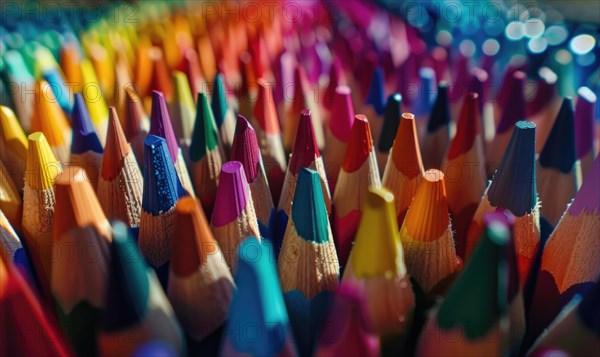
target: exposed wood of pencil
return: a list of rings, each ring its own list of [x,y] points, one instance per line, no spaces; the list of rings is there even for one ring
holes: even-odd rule
[[[186,165],[186,161],[184,159],[181,148],[178,151],[177,158],[174,164],[175,166],[175,170],[180,180],[182,186],[187,195],[195,197],[195,191],[193,186],[191,177]]]
[[[575,172],[571,171],[569,174],[565,174],[554,168],[546,168],[540,165],[539,160],[536,166],[537,181],[537,185],[541,202],[541,216],[547,220],[551,225],[555,226],[560,219],[568,205],[576,194],[578,185]],[[579,167],[577,162],[573,170]]]
[[[140,250],[151,265],[156,268],[160,267],[169,261],[171,251],[172,241],[175,229],[175,208],[173,207],[168,211],[156,216],[143,210],[141,211],[140,227],[138,243]]]
[[[24,183],[23,178],[25,175],[25,167],[27,159],[27,148],[28,146],[27,139],[19,122],[13,111],[9,108],[4,106],[0,106],[0,158],[8,171],[7,171],[18,190],[18,192],[22,192]]]
[[[21,226],[23,203],[17,188],[13,182],[2,161],[0,161],[0,209],[6,217],[14,229],[21,232]],[[22,178],[20,182],[23,182]]]
[[[191,166],[192,178],[197,191],[197,195],[202,202],[204,210],[207,214],[210,214],[215,203],[215,197],[218,184],[219,176],[221,170],[222,160],[221,154],[218,148],[206,151],[206,155],[198,162],[191,162]]]

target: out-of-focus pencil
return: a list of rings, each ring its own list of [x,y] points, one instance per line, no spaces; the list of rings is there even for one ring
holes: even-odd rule
[[[27,160],[27,150],[28,144],[27,139],[13,111],[9,108],[5,106],[0,106],[0,158],[13,182],[17,188],[18,192],[22,192],[24,183],[23,179],[25,175],[25,168]]]
[[[400,124],[401,116],[402,95],[398,93],[394,93],[388,97],[384,112],[383,119],[382,129],[377,141],[377,160],[380,173],[384,170],[387,164],[390,152],[392,148],[397,131]]]
[[[23,205],[20,193],[10,177],[9,174],[2,161],[0,161],[0,210],[5,214],[7,219],[10,223],[17,231],[21,232],[21,225]]]
[[[146,342],[159,340],[169,345],[176,354],[184,350],[183,334],[174,314],[173,310],[153,271],[149,269],[134,242],[129,235],[127,226],[116,221],[113,225],[113,233],[109,251],[110,256],[107,271],[106,307],[103,314],[101,328],[98,334],[98,340],[99,354],[104,356],[119,355],[132,355],[135,349]]]
[[[534,122],[536,125],[536,153],[540,153],[549,135],[562,103],[562,97],[559,95],[557,87],[558,76],[553,70],[547,67],[541,67],[538,72],[539,79],[535,90],[535,95],[531,101],[527,103],[526,112],[527,120]]]
[[[326,146],[323,154],[330,190],[334,192],[340,170],[343,163],[354,120],[354,111],[350,89],[348,86],[340,86],[333,92],[333,96],[329,105],[331,109],[326,128]]]
[[[363,206],[370,188],[381,188],[381,182],[372,138],[368,120],[364,115],[356,115],[348,143],[344,161],[338,177],[338,183],[333,198],[334,216],[333,218],[337,251],[341,266],[345,267],[356,233],[362,212]]]
[[[528,336],[525,346],[529,346],[537,335],[543,331],[575,294],[582,291],[595,281],[600,274],[600,266],[597,262],[597,253],[600,248],[600,243],[597,238],[600,234],[600,195],[598,188],[600,181],[600,159],[596,158],[593,166],[584,181],[573,202],[565,212],[546,243],[542,254],[540,271],[537,278],[529,313]]]
[[[575,124],[575,138],[577,159],[580,160],[582,173],[582,177],[586,177],[587,173],[591,170],[595,156],[594,144],[595,126],[596,95],[587,87],[582,87],[577,91],[578,96],[575,108],[574,116]]]
[[[281,131],[272,89],[264,79],[258,79],[258,96],[253,111],[253,115],[251,122],[256,130],[266,170],[273,199],[274,202],[278,202],[281,193],[286,167],[286,159],[281,136]]]
[[[226,262],[231,269],[232,273],[235,273],[237,266],[237,253],[239,244],[248,237],[253,236],[260,239],[259,227],[249,186],[244,173],[244,169],[241,163],[236,161],[231,161],[223,164],[221,171],[218,188],[216,194],[215,204],[211,219],[211,226],[217,241],[218,242]]]
[[[459,240],[457,242],[457,252],[466,262],[470,259],[478,243],[484,228],[483,220],[485,215],[498,209],[505,209],[515,216],[513,228],[513,237],[518,261],[519,279],[522,285],[526,283],[533,263],[540,245],[539,203],[536,186],[535,173],[535,124],[528,121],[519,121],[516,125],[510,141],[503,158],[475,213],[467,235],[466,245]]]
[[[245,356],[249,355],[262,356],[297,356],[298,354],[294,345],[285,305],[282,295],[276,268],[272,254],[272,248],[269,243],[265,241],[261,242],[251,236],[239,246],[239,266],[235,275],[236,288],[230,307],[221,350],[221,356]],[[262,332],[258,338],[237,333],[236,326],[254,326]],[[248,306],[255,306],[257,309],[248,309]]]
[[[404,247],[407,269],[426,294],[431,295],[443,295],[461,264],[460,260],[456,255],[453,237],[452,225],[450,220],[444,176],[442,172],[433,168],[425,172],[408,211],[400,232],[400,238]]]
[[[195,196],[195,194],[183,155],[177,141],[167,107],[167,104],[162,93],[158,91],[152,91],[152,101],[151,124],[149,133],[161,137],[165,139],[174,167],[183,188],[188,195]]]
[[[35,107],[30,130],[32,132],[43,132],[55,157],[62,162],[68,162],[70,157],[71,135],[71,129],[67,121],[65,114],[59,106],[49,85],[45,80],[36,81],[36,96],[40,100],[35,102]]]
[[[411,110],[415,116],[418,135],[419,133],[419,142],[424,142],[428,122],[427,118],[430,116],[436,97],[437,86],[436,85],[435,71],[429,67],[422,67],[419,71],[419,83],[418,88],[414,102],[412,103]]]
[[[269,184],[265,170],[256,134],[253,128],[244,116],[238,115],[236,129],[233,143],[231,151],[231,161],[238,161],[243,165],[246,178],[248,182],[254,205],[261,234],[262,237],[271,238],[270,224],[274,210],[274,204],[269,189]]]
[[[192,172],[193,181],[202,204],[204,212],[208,215],[212,214],[223,158],[221,148],[219,144],[218,133],[212,110],[204,93],[198,93],[198,104],[195,124],[190,149],[190,168]]]
[[[496,169],[500,162],[510,140],[514,126],[516,122],[525,119],[525,104],[523,95],[523,91],[525,78],[525,73],[520,71],[515,71],[512,77],[505,79],[510,80],[510,84],[506,90],[508,98],[506,99],[507,103],[505,104],[500,117],[500,120],[496,128],[496,135],[486,151],[486,158],[487,174],[489,178]]]
[[[52,234],[55,203],[55,195],[54,190],[55,180],[62,175],[63,171],[59,161],[55,158],[43,133],[37,132],[29,135],[28,139],[29,143],[23,199],[23,211],[22,226],[25,242],[28,248],[31,259],[41,286],[41,290],[45,297],[50,297],[50,273],[52,257]]]
[[[123,130],[127,140],[130,144],[133,150],[136,159],[139,165],[143,166],[144,150],[144,142],[149,130],[149,120],[144,110],[142,103],[142,99],[139,97],[134,88],[130,87],[126,89],[124,117],[120,117]]]
[[[33,88],[36,84],[35,79],[27,68],[22,56],[17,50],[9,50],[4,53],[3,57],[5,64],[8,78],[8,82],[13,84],[13,87],[15,91],[12,95],[12,100],[16,113],[23,128],[27,132],[34,132],[31,128],[31,123],[33,119],[35,103],[27,100],[22,100],[25,96],[24,88]]]
[[[548,237],[560,219],[568,205],[575,195],[581,183],[581,175],[580,166],[576,156],[574,116],[571,98],[565,98],[548,139],[538,158],[536,172],[539,197],[542,202],[540,224],[542,238]]]
[[[186,163],[188,162],[189,154],[189,148],[191,144],[191,138],[194,126],[194,122],[196,117],[196,108],[188,82],[184,73],[177,71],[173,72],[174,88],[174,95],[172,103],[169,106],[169,111],[175,135],[177,139]]]
[[[0,338],[0,353],[4,356],[29,356],[40,355],[69,356],[73,355],[59,329],[47,316],[47,312],[18,269],[8,261],[0,253],[0,319],[3,325],[3,332]]]
[[[233,110],[229,107],[223,75],[217,72],[213,86],[213,91],[211,99],[211,106],[223,148],[226,155],[229,151],[232,144],[235,130],[236,120]]]
[[[373,72],[368,94],[365,103],[362,108],[362,112],[368,119],[373,132],[376,137],[381,135],[381,130],[383,123],[383,117],[385,110],[385,101],[386,99],[384,89],[383,69],[381,67],[377,67]]]
[[[428,319],[419,339],[416,356],[495,356],[509,353],[509,332],[508,301],[515,284],[511,282],[506,246],[510,241],[509,228],[500,221],[492,221],[486,229],[480,243],[471,259],[458,279],[439,306],[435,307]],[[455,337],[451,339],[445,337],[450,334]]]
[[[393,193],[395,198],[394,200],[397,216],[397,220],[398,226],[402,226],[407,211],[412,201],[417,189],[419,183],[424,172],[416,129],[416,125],[414,115],[403,112],[396,135],[383,176],[382,185]]]
[[[429,117],[423,147],[424,169],[441,169],[450,144],[450,127],[451,121],[449,104],[448,99],[448,83],[442,81],[437,88],[437,96]]]
[[[186,74],[190,89],[193,100],[196,101],[197,99],[197,93],[204,92],[206,85],[205,81],[198,63],[198,56],[197,52],[193,49],[187,49],[183,55],[182,64],[182,71]]]
[[[281,285],[297,345],[301,355],[311,355],[317,339],[317,331],[320,331],[325,317],[324,311],[328,305],[331,292],[335,291],[338,285],[339,273],[339,263],[321,188],[320,178],[317,172],[303,167],[299,172],[295,198],[292,205],[290,218],[287,225],[278,262],[278,268]]]
[[[224,323],[232,296],[234,287],[232,276],[221,251],[213,236],[208,222],[196,198],[184,197],[176,205],[176,220],[175,237],[172,248],[168,292],[168,296],[178,317],[186,332],[190,336],[196,341],[201,341],[215,331]]]
[[[100,204],[109,220],[120,220],[130,227],[139,227],[142,203],[143,181],[142,175],[130,146],[127,142],[124,134],[115,108],[111,107],[109,113],[109,120],[105,150],[102,158],[101,169],[97,191]]]
[[[150,57],[152,60],[152,70],[150,79],[149,88],[152,92],[152,96],[154,97],[153,91],[158,91],[162,93],[165,101],[168,103],[172,103],[174,89],[171,75],[163,53],[160,47],[154,46],[150,51]]]
[[[79,93],[75,93],[75,103],[73,109],[72,120],[73,136],[71,146],[70,164],[84,168],[86,172],[86,176],[90,181],[95,190],[98,184],[98,179],[102,157],[103,149],[90,118],[83,96]]]
[[[368,315],[366,310],[364,293],[350,283],[343,283],[336,292],[331,309],[326,319],[315,354],[316,356],[329,357],[341,356],[356,357],[374,357],[379,356],[379,340],[378,336],[370,332],[367,325]]]
[[[84,98],[92,121],[96,129],[96,132],[103,147],[106,140],[106,130],[108,123],[108,108],[97,77],[91,62],[87,59],[83,59],[80,64],[82,79],[84,86],[83,88],[87,88],[83,93]]]
[[[91,185],[86,179],[84,170],[78,167],[72,167],[72,174],[64,174],[57,180],[55,189],[56,201],[55,208],[58,213],[54,217],[52,251],[54,257],[69,251],[69,258],[51,259],[51,274],[49,280],[59,323],[77,353],[85,355],[95,355],[97,350],[96,332],[105,303],[105,298],[107,293],[108,267],[110,256],[109,245],[111,241],[111,227],[102,210]]]
[[[478,104],[479,98],[476,93],[469,93],[464,99],[457,126],[457,133],[452,141],[444,163],[444,169],[447,175],[457,175],[450,180],[446,180],[446,185],[448,197],[448,204],[452,218],[452,226],[455,232],[454,236],[456,242],[457,250],[461,251],[465,243],[469,227],[485,189],[487,182],[485,172],[485,163],[480,126],[480,116]]]
[[[369,331],[381,335],[403,333],[409,321],[415,302],[410,280],[405,264],[402,244],[400,240],[394,207],[394,197],[391,192],[383,188],[369,190],[364,207],[364,212],[356,236],[356,241],[344,273],[342,285],[348,283],[356,284],[365,295],[365,302],[367,311],[366,324]],[[373,240],[374,235],[380,239]],[[382,300],[389,303],[382,304]]]
[[[158,270],[158,274],[162,283],[168,272],[168,262],[171,255],[171,249],[175,226],[175,211],[174,207],[177,200],[185,194],[174,168],[166,142],[163,138],[153,135],[149,135],[145,142],[145,152],[143,177],[144,183],[143,188],[142,209],[138,242],[140,250],[151,266]]]

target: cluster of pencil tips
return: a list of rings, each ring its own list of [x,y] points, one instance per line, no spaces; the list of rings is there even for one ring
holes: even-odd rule
[[[37,12],[18,14],[19,4],[3,10],[0,74],[0,356],[599,356],[600,339],[600,171],[597,98],[600,74],[600,51],[593,30],[562,22],[548,9],[546,25],[530,11],[498,25],[480,17],[460,26],[425,6],[425,19],[391,13],[370,2],[340,0],[329,2],[138,2],[98,6],[91,18],[85,6],[70,8],[67,19]],[[513,9],[497,1],[501,14]]]

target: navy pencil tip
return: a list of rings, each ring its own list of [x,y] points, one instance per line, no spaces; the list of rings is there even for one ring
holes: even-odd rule
[[[178,177],[171,159],[165,139],[151,134],[146,139],[144,145],[144,164],[143,177],[144,181],[142,206],[143,210],[154,215],[158,215],[166,212],[173,208],[177,200],[184,195],[183,189]]]
[[[400,121],[401,111],[402,95],[398,93],[394,93],[388,97],[384,113],[382,130],[379,138],[378,147],[379,151],[384,152],[388,152],[391,150],[398,128]]]
[[[427,128],[427,133],[432,133],[436,131],[443,126],[447,126],[450,122],[450,113],[448,99],[448,83],[444,81],[439,84],[435,103],[430,116]]]
[[[373,72],[366,103],[370,105],[374,108],[377,115],[381,115],[384,113],[385,103],[384,87],[383,76],[383,71],[381,67],[377,67]]]
[[[574,116],[573,104],[571,98],[564,98],[563,102],[560,109],[554,124],[539,157],[540,166],[555,168],[566,174],[571,171],[576,160]]]
[[[71,152],[75,154],[81,154],[88,151],[91,151],[102,154],[103,150],[95,129],[93,125],[86,105],[83,97],[80,93],[76,93],[74,99],[74,104],[71,121],[72,123],[72,132],[73,137],[71,147]]]

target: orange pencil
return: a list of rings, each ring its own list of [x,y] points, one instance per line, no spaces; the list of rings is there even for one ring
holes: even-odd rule
[[[102,159],[101,168],[97,193],[100,204],[109,220],[120,220],[130,227],[139,227],[142,202],[143,179],[142,175],[130,146],[126,141],[115,107],[110,107],[106,146]]]
[[[64,113],[60,107],[50,87],[46,81],[42,80],[36,82],[36,98],[33,116],[31,124],[30,132],[43,132],[55,157],[62,162],[68,162],[70,157],[71,135],[71,129]]]
[[[459,270],[461,263],[456,254],[453,237],[452,225],[450,220],[444,176],[442,172],[434,168],[425,172],[416,192],[414,199],[408,210],[400,232],[400,238],[405,249],[406,266],[408,271],[424,292],[430,296],[444,293],[453,279],[455,273]]]
[[[365,116],[360,114],[355,117],[348,143],[345,158],[339,173],[338,182],[333,198],[334,215],[333,219],[334,225],[336,247],[341,266],[345,267],[354,239],[362,213],[362,209],[369,189],[382,187],[372,138],[369,123]]]
[[[424,172],[418,140],[414,115],[403,112],[393,145],[384,172],[382,183],[383,187],[389,189],[394,195],[398,226],[402,226],[407,211],[412,201],[417,189],[419,183]]]
[[[23,178],[25,175],[25,168],[27,160],[27,152],[28,142],[22,128],[13,111],[9,108],[4,106],[0,106],[0,157],[12,181],[16,186],[20,193],[23,189]]]

